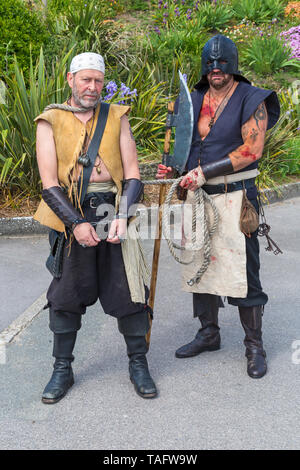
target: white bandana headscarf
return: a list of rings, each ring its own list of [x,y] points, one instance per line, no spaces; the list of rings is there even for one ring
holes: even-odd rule
[[[100,54],[95,53],[91,52],[86,52],[78,55],[73,58],[70,65],[70,71],[71,73],[75,73],[81,70],[88,69],[97,70],[103,73],[104,75],[105,71],[105,66],[103,58]]]

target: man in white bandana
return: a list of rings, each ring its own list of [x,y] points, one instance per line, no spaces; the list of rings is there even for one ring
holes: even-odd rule
[[[100,98],[104,83],[105,65],[101,55],[93,53],[82,53],[73,58],[67,77],[73,95],[64,106],[54,105],[37,117],[37,157],[41,179],[43,184],[42,200],[34,218],[50,228],[53,235],[65,232],[67,237],[62,260],[62,271],[59,276],[54,277],[47,292],[47,297],[50,316],[50,328],[54,335],[53,352],[55,359],[53,374],[42,395],[42,403],[53,404],[62,399],[74,382],[71,364],[74,359],[73,353],[77,332],[81,326],[81,316],[86,312],[86,307],[95,303],[99,299],[105,313],[117,318],[119,331],[123,334],[127,348],[130,378],[138,395],[144,398],[154,398],[158,393],[149,372],[146,356],[148,349],[146,336],[150,326],[149,317],[153,314],[147,303],[148,295],[146,269],[137,255],[137,269],[132,258],[129,270],[125,247],[131,244],[125,238],[131,207],[139,201],[143,188],[140,178],[135,141],[132,135],[127,115],[130,110],[129,106],[101,105]],[[97,216],[97,208],[105,203],[117,208],[117,215],[111,222],[106,236],[98,235],[95,227],[104,217]],[[99,115],[103,118],[104,109],[108,110],[104,130],[95,161],[91,163],[88,152],[95,130]],[[79,201],[82,188],[79,182],[84,170],[89,176],[88,167],[91,171],[84,201]]]

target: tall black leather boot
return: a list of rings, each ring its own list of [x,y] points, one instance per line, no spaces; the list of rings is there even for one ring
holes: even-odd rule
[[[53,355],[56,359],[54,365],[54,370],[51,378],[44,390],[42,396],[42,402],[46,404],[52,404],[56,403],[64,397],[68,390],[74,383],[74,378],[71,364],[75,358],[72,354],[76,339],[77,331],[73,332],[56,334],[58,333],[54,333],[54,340]]]
[[[219,300],[217,297],[207,309],[208,310],[197,315],[201,324],[202,328],[199,329],[193,341],[181,347],[174,353],[177,358],[186,358],[195,356],[205,351],[212,351],[219,350],[221,346],[221,340],[219,332],[218,320]],[[197,314],[197,296],[194,295],[194,312]]]
[[[264,376],[267,371],[266,354],[263,348],[262,335],[262,320],[263,306],[254,306],[252,307],[239,307],[240,320],[245,332],[245,336],[244,343],[246,347],[245,355],[247,358],[247,373],[252,378],[260,378]]]
[[[119,331],[123,334],[127,347],[127,352],[129,359],[129,371],[130,379],[133,384],[137,394],[143,398],[155,398],[157,395],[157,391],[156,386],[149,372],[146,355],[148,351],[148,346],[146,340],[146,335],[150,327],[148,317],[148,311],[139,313],[124,317],[118,320]]]

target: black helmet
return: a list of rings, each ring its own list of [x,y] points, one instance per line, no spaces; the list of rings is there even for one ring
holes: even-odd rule
[[[232,40],[225,36],[219,34],[213,37],[204,45],[202,53],[202,76],[200,81],[196,84],[195,88],[199,88],[200,86],[208,83],[206,76],[215,68],[219,69],[224,73],[234,75],[238,81],[243,81],[250,83],[246,78],[242,76],[238,69],[238,51],[236,46]]]

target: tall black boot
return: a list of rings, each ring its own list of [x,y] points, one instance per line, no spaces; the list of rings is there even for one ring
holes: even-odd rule
[[[143,398],[155,398],[157,395],[156,385],[150,375],[146,355],[148,351],[148,346],[146,340],[146,335],[150,327],[148,317],[148,311],[139,313],[124,317],[118,320],[119,331],[123,334],[127,347],[127,352],[129,359],[129,371],[130,379],[133,384],[137,394]]]
[[[71,364],[75,358],[72,354],[76,339],[77,331],[73,332],[56,334],[58,333],[54,333],[54,338],[53,355],[56,359],[54,365],[54,370],[51,378],[43,392],[42,398],[42,402],[46,404],[52,404],[56,403],[64,397],[68,390],[74,383],[74,378]]]
[[[267,371],[266,354],[263,348],[262,335],[262,320],[263,306],[254,306],[252,307],[239,307],[240,320],[245,332],[245,336],[244,343],[246,347],[245,355],[247,358],[247,373],[252,378],[260,378],[264,376]]]
[[[219,332],[218,320],[219,300],[218,298],[212,298],[212,303],[208,306],[206,311],[200,314],[196,315],[199,319],[202,327],[198,331],[193,341],[181,347],[174,353],[177,358],[186,358],[195,356],[205,351],[211,351],[220,350],[221,340]],[[194,312],[197,314],[197,296],[194,294]]]

